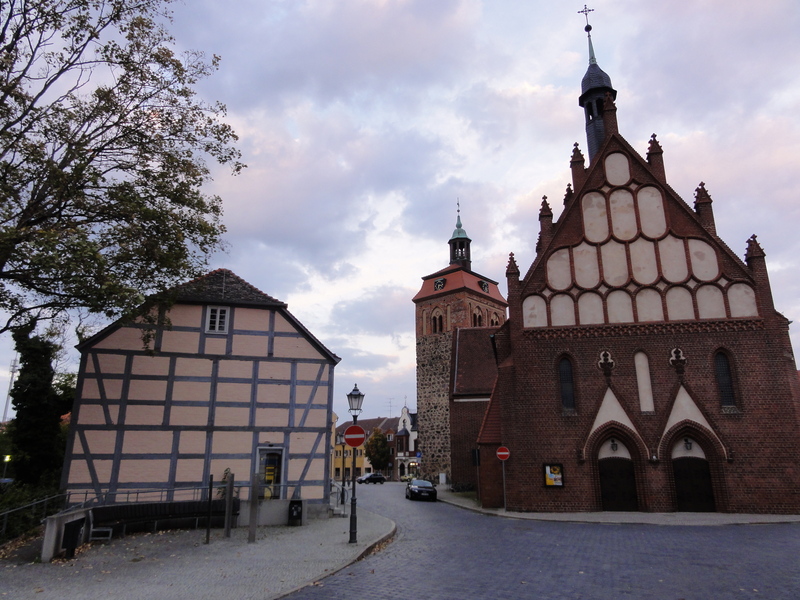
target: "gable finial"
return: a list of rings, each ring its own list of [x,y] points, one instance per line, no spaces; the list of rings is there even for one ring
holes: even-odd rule
[[[591,35],[592,26],[589,24],[588,15],[590,12],[594,12],[594,9],[589,9],[587,5],[584,5],[584,9],[577,12],[580,14],[584,14],[586,21],[585,31],[587,32],[589,49],[589,64],[597,64],[592,42]]]

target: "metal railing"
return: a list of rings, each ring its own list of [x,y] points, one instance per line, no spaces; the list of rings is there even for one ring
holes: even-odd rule
[[[28,532],[39,526],[46,517],[59,512],[64,509],[68,501],[69,494],[57,494],[0,513],[0,544]]]

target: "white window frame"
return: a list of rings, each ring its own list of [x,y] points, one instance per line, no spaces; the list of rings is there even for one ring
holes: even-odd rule
[[[206,315],[205,332],[213,334],[224,334],[228,333],[228,328],[230,320],[230,308],[223,306],[208,306]],[[223,323],[221,328],[220,326],[220,319]],[[222,320],[219,316],[223,316]]]

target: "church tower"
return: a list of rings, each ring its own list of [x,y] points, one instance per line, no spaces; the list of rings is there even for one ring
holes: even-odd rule
[[[413,299],[416,306],[417,383],[418,437],[421,454],[420,471],[424,476],[440,478],[442,473],[449,480],[451,473],[451,443],[449,402],[451,389],[454,335],[459,329],[500,327],[505,321],[507,303],[498,288],[497,282],[471,271],[471,240],[462,226],[459,210],[455,229],[448,243],[450,248],[450,264],[445,268],[424,277],[422,287]]]

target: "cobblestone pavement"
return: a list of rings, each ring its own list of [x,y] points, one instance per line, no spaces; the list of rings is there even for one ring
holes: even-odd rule
[[[514,600],[524,598],[548,600],[602,600],[624,598],[639,600],[711,600],[744,599],[795,600],[800,597],[800,523],[788,523],[703,526],[568,522],[499,518],[457,508],[445,503],[406,502],[399,483],[359,490],[359,506],[387,517],[398,523],[395,538],[386,548],[309,587],[287,596],[290,600],[355,600],[401,598]]]

